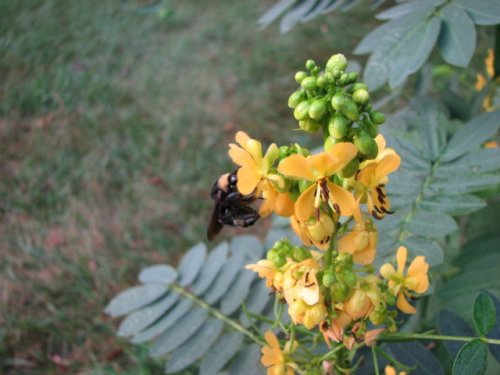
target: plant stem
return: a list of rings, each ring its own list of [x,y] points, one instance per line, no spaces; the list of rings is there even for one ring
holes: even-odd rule
[[[375,349],[375,347],[373,347],[371,348],[373,360],[373,364],[375,372],[375,375],[380,375],[379,371],[379,367],[378,360]]]
[[[237,322],[227,317],[222,313],[218,310],[214,308],[204,301],[193,294],[187,291],[183,288],[175,284],[173,284],[169,287],[173,290],[179,293],[185,297],[191,300],[206,310],[212,315],[226,324],[237,331],[245,335],[249,338],[256,343],[260,345],[265,345],[265,343],[262,339],[251,332]]]
[[[478,339],[486,343],[491,344],[500,345],[500,339],[492,339],[484,337],[455,336],[439,335],[431,334],[409,333],[387,333],[380,336],[379,339],[381,341],[391,341],[411,339],[426,339],[430,340],[451,341],[457,341],[468,342],[473,340]]]

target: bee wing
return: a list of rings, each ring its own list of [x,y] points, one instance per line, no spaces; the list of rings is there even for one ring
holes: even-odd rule
[[[222,229],[223,225],[219,222],[219,204],[216,204],[212,213],[212,214],[207,230],[207,237],[209,241],[212,241]]]

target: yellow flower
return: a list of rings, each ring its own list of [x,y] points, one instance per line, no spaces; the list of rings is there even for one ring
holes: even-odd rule
[[[486,80],[484,76],[482,74],[478,73],[476,74],[477,80],[476,78],[475,88],[477,91],[481,91],[486,85]]]
[[[289,194],[287,193],[279,192],[274,185],[267,180],[262,180],[258,187],[258,191],[257,195],[264,199],[259,208],[259,215],[262,217],[266,216],[273,212],[281,216],[288,217],[293,215],[294,209],[294,203]]]
[[[277,268],[272,261],[265,259],[264,260],[260,260],[255,264],[250,264],[245,266],[245,268],[253,271],[258,273],[259,277],[266,279],[266,286],[269,288],[273,288],[280,291],[280,287],[277,282],[279,278],[276,276],[280,273]]]
[[[423,293],[428,290],[429,284],[428,273],[429,265],[425,260],[425,256],[418,256],[411,262],[405,277],[404,273],[407,257],[407,249],[401,245],[397,252],[396,258],[398,267],[396,271],[392,265],[388,263],[383,265],[380,270],[382,277],[388,280],[389,289],[397,299],[397,307],[405,313],[410,314],[415,313],[416,309],[410,305],[406,298],[411,296],[410,291],[418,293]]]
[[[236,141],[239,145],[231,143],[228,153],[234,163],[240,166],[237,173],[238,180],[237,185],[238,191],[242,194],[247,195],[252,193],[263,178],[274,179],[279,183],[280,176],[269,174],[270,169],[279,155],[278,147],[274,143],[270,145],[265,154],[263,156],[261,143],[256,140],[251,138],[244,131],[238,131],[235,137]]]
[[[337,310],[336,313],[336,318],[332,320],[332,324],[330,326],[326,320],[322,322],[319,327],[321,332],[328,347],[331,347],[330,339],[331,340],[337,343],[343,341],[344,329],[345,327],[352,322],[352,318],[347,314],[343,311]]]
[[[484,148],[498,148],[499,146],[498,142],[493,140],[491,141],[489,141],[484,144]]]
[[[356,223],[352,231],[343,236],[338,243],[338,250],[341,252],[345,252],[353,255],[353,261],[358,264],[364,265],[372,263],[375,257],[378,238],[377,229],[368,221],[364,222],[362,221]]]
[[[261,361],[262,365],[267,368],[267,375],[293,375],[294,373],[293,366],[294,368],[294,362],[288,362],[286,357],[286,353],[283,353],[280,348],[278,339],[272,331],[266,331],[264,335],[266,341],[266,345],[261,349],[262,354]]]
[[[290,220],[292,228],[296,234],[300,237],[305,246],[315,245],[319,250],[327,250],[329,246],[332,234],[335,228],[335,223],[330,216],[321,211],[318,218],[312,217],[305,222],[301,222],[293,215]]]
[[[357,154],[357,149],[353,144],[344,142],[336,144],[330,148],[328,152],[324,152],[314,155],[309,155],[307,158],[299,154],[294,154],[282,160],[278,166],[278,172],[290,178],[303,180],[313,182],[299,197],[295,203],[294,207],[295,215],[298,221],[303,222],[309,219],[313,214],[315,210],[319,211],[321,203],[327,204],[335,211],[343,215],[351,216],[356,206],[354,199],[352,194],[329,180],[329,177],[338,172],[352,160]]]
[[[366,276],[364,279],[360,280],[359,284],[353,291],[348,299],[343,304],[342,310],[354,320],[360,319],[361,318],[366,319],[381,301],[381,292],[378,286],[378,278],[374,276]]]
[[[490,78],[493,78],[495,74],[494,67],[494,52],[492,48],[489,48],[488,51],[488,55],[484,61],[486,67],[486,71],[487,73]]]
[[[392,213],[390,210],[390,203],[387,197],[385,186],[388,181],[388,175],[398,169],[401,161],[399,155],[391,148],[385,148],[385,139],[381,136],[377,136],[376,140],[379,147],[379,153],[375,159],[361,164],[360,170],[349,183],[357,190],[355,194],[358,202],[367,201],[369,212],[377,219],[381,219],[387,214]]]
[[[385,375],[407,375],[407,373],[403,371],[398,374],[397,373],[394,367],[387,365],[385,368]]]

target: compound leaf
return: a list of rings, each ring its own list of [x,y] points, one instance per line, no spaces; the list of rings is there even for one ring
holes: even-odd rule
[[[439,36],[438,44],[439,50],[444,60],[453,65],[464,67],[468,65],[475,49],[476,41],[476,32],[475,27],[472,21],[465,11],[459,6],[452,3],[446,6],[441,10],[440,15],[443,20],[442,30]]]

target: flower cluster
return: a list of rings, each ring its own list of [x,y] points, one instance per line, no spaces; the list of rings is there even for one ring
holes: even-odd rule
[[[302,242],[302,246],[295,246],[287,239],[280,240],[267,253],[266,258],[246,267],[256,272],[288,307],[288,312],[294,324],[303,326],[308,330],[319,329],[328,345],[339,342],[349,349],[361,341],[371,345],[383,329],[395,330],[398,309],[405,313],[414,313],[415,309],[407,300],[417,294],[424,293],[428,288],[428,265],[423,257],[416,257],[405,272],[407,249],[401,246],[397,252],[397,269],[389,263],[382,266],[378,272],[373,267],[379,237],[375,222],[392,213],[386,190],[389,175],[400,167],[400,158],[396,151],[386,146],[384,137],[378,133],[378,128],[385,120],[383,114],[372,109],[369,93],[365,84],[357,81],[357,73],[346,73],[347,61],[343,55],[338,54],[330,58],[324,71],[311,60],[306,63],[306,71],[297,72],[295,78],[301,87],[290,96],[288,103],[302,130],[311,133],[322,132],[324,141],[323,151],[313,153],[298,144],[281,147],[273,143],[264,151],[260,142],[241,131],[236,134],[235,143],[230,144],[229,155],[238,168],[237,173],[237,189],[243,195],[252,195],[260,202],[259,214],[262,218],[272,213],[289,218],[291,226]],[[263,363],[271,373],[288,374],[294,370],[288,364],[276,338],[270,334],[265,336],[268,344],[264,349]],[[369,323],[379,328],[369,330]]]

